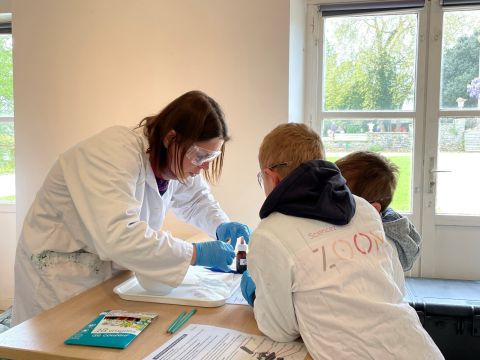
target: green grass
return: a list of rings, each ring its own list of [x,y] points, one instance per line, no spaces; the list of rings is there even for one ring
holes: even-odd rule
[[[16,201],[16,197],[15,195],[11,195],[9,196],[0,196],[0,202],[14,202]]]
[[[411,212],[411,163],[412,159],[408,156],[393,156],[388,158],[399,167],[399,177],[398,182],[393,201],[392,202],[391,207],[396,210],[400,212]]]
[[[412,160],[410,156],[388,156],[388,159],[394,163],[399,167],[399,177],[397,187],[394,196],[394,198],[390,206],[397,211],[402,212],[411,212],[411,162]],[[334,162],[340,157],[331,156],[327,156],[328,161]]]

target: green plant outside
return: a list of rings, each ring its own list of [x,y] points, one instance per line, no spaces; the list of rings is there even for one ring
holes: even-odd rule
[[[12,40],[11,35],[3,33],[0,37],[0,117],[13,117],[13,81]],[[0,124],[0,175],[11,174],[15,174],[15,152],[14,129],[14,125],[12,121],[2,122]],[[0,202],[7,203],[13,203],[17,200],[15,195],[7,195],[5,196],[0,196]]]
[[[399,212],[406,213],[410,213],[411,211],[411,156],[388,156],[388,159],[394,163],[399,167],[399,177],[397,186],[393,201],[390,205],[393,209]],[[327,160],[333,162],[334,162],[340,158],[337,156],[327,156]]]
[[[9,196],[0,196],[0,202],[14,202],[16,201],[16,197],[15,195],[11,195]]]
[[[408,213],[412,211],[411,206],[411,170],[412,166],[411,161],[412,161],[411,157],[407,156],[393,156],[388,158],[399,167],[399,177],[398,182],[393,201],[392,202],[391,207],[396,210],[400,212],[404,212]]]
[[[12,121],[7,123],[0,123],[0,175],[5,174],[15,174],[15,152],[14,129],[14,125]]]
[[[382,146],[378,144],[375,144],[371,145],[368,149],[368,151],[375,152],[380,152],[384,150],[383,146]]]

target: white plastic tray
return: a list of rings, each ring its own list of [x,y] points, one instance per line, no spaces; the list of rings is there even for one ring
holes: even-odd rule
[[[238,288],[240,284],[241,276],[233,273],[223,273],[213,272],[200,266],[190,266],[182,283],[176,288],[166,295],[160,295],[149,292],[140,286],[135,276],[116,286],[113,291],[123,299],[128,300],[161,303],[184,305],[204,307],[216,307],[224,305],[226,301]]]

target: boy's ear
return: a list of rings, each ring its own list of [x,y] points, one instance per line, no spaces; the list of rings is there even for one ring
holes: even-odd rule
[[[163,140],[163,145],[164,143],[165,148],[169,148],[168,147],[171,141],[175,138],[176,134],[175,130],[171,129],[166,135]]]
[[[370,204],[380,213],[381,211],[381,204],[378,202],[374,202]]]
[[[274,186],[277,186],[281,180],[280,176],[275,170],[267,169],[269,168],[265,169],[265,174],[267,174],[272,180]]]

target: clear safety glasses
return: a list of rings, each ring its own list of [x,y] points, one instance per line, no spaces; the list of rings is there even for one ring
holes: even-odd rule
[[[281,167],[287,166],[289,165],[291,161],[288,161],[284,162],[276,163],[266,167],[265,169],[269,169],[272,170],[276,168]],[[257,180],[259,185],[263,190],[263,174],[262,176],[263,170],[262,170],[257,173]]]
[[[202,148],[194,144],[188,149],[186,153],[186,157],[191,161],[193,165],[197,166],[201,166],[206,163],[213,161],[216,158],[221,155],[222,151],[218,150],[213,151]]]

